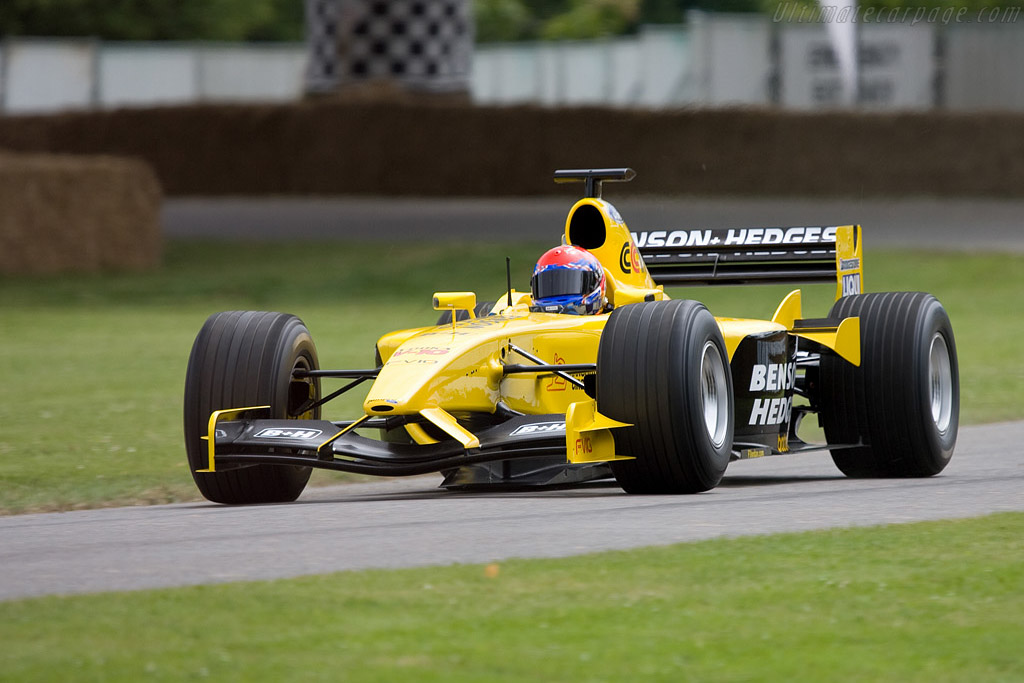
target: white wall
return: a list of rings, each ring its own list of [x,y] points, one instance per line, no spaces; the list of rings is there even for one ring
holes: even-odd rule
[[[30,113],[101,107],[142,106],[190,103],[200,101],[290,101],[301,96],[307,49],[301,44],[278,45],[158,43],[102,43],[95,41],[55,39],[7,39],[0,46],[0,109],[9,113]]]
[[[8,40],[3,43],[3,68],[2,99],[5,110],[14,113],[88,107],[95,99],[95,42],[84,40],[47,41],[43,40]]]
[[[689,101],[704,106],[764,105],[769,103],[771,95],[769,89],[774,66],[770,58],[772,33],[766,16],[746,14],[727,14],[715,15],[699,12],[689,12],[688,18],[693,34],[693,69],[691,73],[692,89],[687,91]]]
[[[99,57],[99,102],[103,107],[144,106],[187,103],[195,100],[199,91],[199,57],[197,51],[186,46],[163,46],[156,44],[116,44],[103,47]]]
[[[806,110],[840,107],[838,74],[824,24],[774,24],[768,16],[690,13],[687,25],[646,27],[636,35],[606,40],[476,46],[470,87],[473,100],[482,104],[592,105],[622,107],[665,108],[693,106],[776,106]],[[171,43],[105,43],[82,39],[55,40],[10,38],[0,41],[0,112],[19,113],[217,101],[291,101],[302,95],[308,47],[301,44],[274,45]],[[972,23],[862,24],[862,110],[924,110],[937,106],[955,110],[998,109],[1024,111],[1024,22]]]
[[[306,48],[300,45],[290,46],[210,45],[200,50],[198,87],[200,99],[240,101],[262,100],[275,101],[296,99],[302,95],[304,70],[306,62]]]
[[[944,62],[945,75],[944,88],[944,104],[954,110],[1010,109],[1024,110],[1024,16],[1018,24],[960,24],[953,26],[946,36]]]
[[[596,105],[658,107],[672,106],[686,99],[685,89],[691,69],[690,36],[679,27],[648,27],[635,37],[588,41],[567,41],[554,43],[479,45],[474,54],[471,91],[474,101],[484,104],[510,104],[530,102],[551,106],[566,105]]]

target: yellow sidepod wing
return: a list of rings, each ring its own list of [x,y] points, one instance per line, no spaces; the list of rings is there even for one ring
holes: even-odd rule
[[[602,462],[633,459],[629,456],[620,456],[616,454],[614,439],[611,430],[632,425],[614,420],[597,412],[595,399],[571,404],[566,414],[566,449],[568,462],[576,464]]]
[[[780,304],[771,320],[786,329],[795,336],[809,340],[831,350],[855,366],[859,366],[861,358],[860,331],[860,319],[855,317],[847,318],[840,321],[835,321],[824,319],[803,319],[801,290],[797,289],[789,293]],[[860,268],[860,257],[857,255],[858,269]]]

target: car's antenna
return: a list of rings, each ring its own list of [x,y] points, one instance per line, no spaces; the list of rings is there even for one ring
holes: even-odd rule
[[[510,268],[510,257],[506,257],[506,264],[507,286],[507,305],[510,309],[513,305],[512,300],[511,269]]]

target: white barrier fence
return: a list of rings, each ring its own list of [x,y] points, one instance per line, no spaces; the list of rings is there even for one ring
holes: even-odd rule
[[[72,109],[183,104],[206,101],[286,101],[302,96],[307,49],[301,44],[267,45],[142,43],[104,43],[86,40],[7,39],[0,49],[0,109],[9,113],[26,113]]]
[[[842,107],[839,69],[822,23],[776,23],[766,16],[693,13],[685,26],[644,27],[637,35],[615,39],[553,43],[477,45],[470,88],[473,100],[482,104],[586,105],[655,108],[749,105],[807,110]],[[53,40],[8,38],[0,43],[0,112],[16,114],[76,109],[217,102],[279,102],[299,99],[305,90],[307,47],[300,44],[114,43],[80,39]],[[1024,25],[1024,21],[993,24],[871,23],[860,26],[860,108],[870,110],[981,109],[1024,110]]]

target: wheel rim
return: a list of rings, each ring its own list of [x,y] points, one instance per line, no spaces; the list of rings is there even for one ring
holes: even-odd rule
[[[293,378],[290,382],[288,400],[287,417],[298,419],[316,419],[315,409],[308,409],[302,412],[298,412],[308,403],[317,399],[317,395],[315,382],[308,378],[301,380],[297,380]],[[299,356],[294,363],[292,371],[299,370],[307,371],[311,369],[308,359],[303,356]]]
[[[725,365],[719,348],[711,341],[707,341],[703,348],[701,362],[701,395],[704,423],[708,436],[715,448],[720,448],[724,443],[728,427],[728,386]]]
[[[930,407],[934,423],[940,432],[945,432],[949,427],[952,417],[953,389],[952,370],[949,351],[945,339],[941,333],[935,333],[932,338],[930,346],[928,367],[929,374]]]

